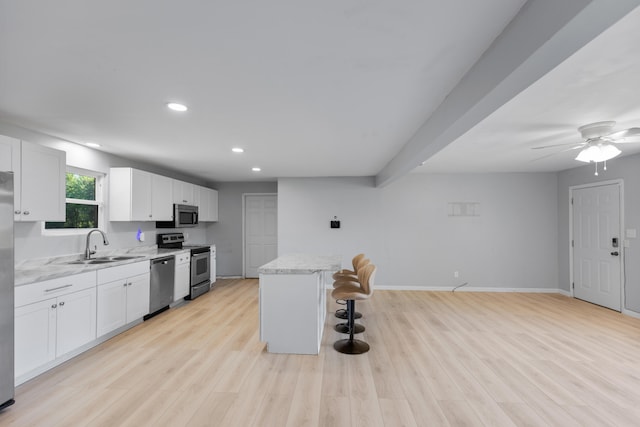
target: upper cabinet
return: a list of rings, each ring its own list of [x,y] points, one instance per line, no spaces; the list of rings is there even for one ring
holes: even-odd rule
[[[199,222],[211,222],[218,221],[218,194],[217,190],[211,189],[206,187],[195,185],[194,188],[195,203],[199,209]]]
[[[65,221],[66,192],[65,187],[66,163],[66,152],[4,136],[0,136],[0,170],[14,171],[14,220],[19,221]]]
[[[172,187],[170,178],[127,167],[110,169],[109,186],[109,221],[164,221],[171,220],[173,216],[172,203]]]
[[[111,221],[171,221],[173,217],[173,204],[179,204],[194,205],[199,207],[199,221],[204,222],[218,221],[218,194],[217,190],[212,189],[186,182],[136,169],[126,167],[110,168],[109,185],[109,209]]]
[[[190,183],[174,179],[172,180],[173,198],[173,203],[178,204],[191,205],[195,205],[194,190],[195,184]]]

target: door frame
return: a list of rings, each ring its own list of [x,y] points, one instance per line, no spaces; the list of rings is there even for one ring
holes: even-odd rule
[[[245,233],[246,217],[246,198],[249,196],[275,196],[277,197],[278,193],[243,193],[242,196],[242,277],[246,279],[246,237]]]
[[[569,187],[569,243],[568,241],[570,255],[569,260],[570,286],[570,296],[575,299],[574,290],[574,248],[572,244],[574,240],[574,230],[573,225],[574,207],[573,202],[574,190],[612,185],[618,185],[620,194],[619,207],[619,235],[620,243],[619,247],[620,255],[620,284],[621,312],[626,311],[625,299],[626,301],[626,278],[624,274],[625,268],[625,236],[624,231],[625,227],[624,222],[624,179],[609,180],[577,185]]]

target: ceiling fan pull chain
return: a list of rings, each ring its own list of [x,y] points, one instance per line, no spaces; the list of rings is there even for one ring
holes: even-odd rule
[[[598,162],[594,162],[595,164],[595,176],[598,176],[598,166],[597,168]]]
[[[603,164],[604,164],[603,170],[606,171],[607,170],[606,163],[606,159]]]

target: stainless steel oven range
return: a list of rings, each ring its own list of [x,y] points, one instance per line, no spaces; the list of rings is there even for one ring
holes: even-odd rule
[[[211,283],[210,246],[206,245],[184,245],[184,234],[180,232],[167,233],[157,234],[157,240],[158,248],[185,249],[189,249],[191,253],[190,272],[190,293],[185,299],[193,299],[209,291]]]

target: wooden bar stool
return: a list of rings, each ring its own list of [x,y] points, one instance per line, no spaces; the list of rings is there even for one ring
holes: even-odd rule
[[[376,267],[372,264],[368,264],[359,270],[358,275],[358,282],[351,282],[342,284],[336,287],[331,294],[333,298],[347,300],[349,338],[336,341],[333,346],[337,351],[346,354],[361,354],[367,352],[370,348],[366,342],[360,340],[354,339],[355,327],[355,300],[365,300],[371,297],[373,290],[373,284],[376,271]]]

